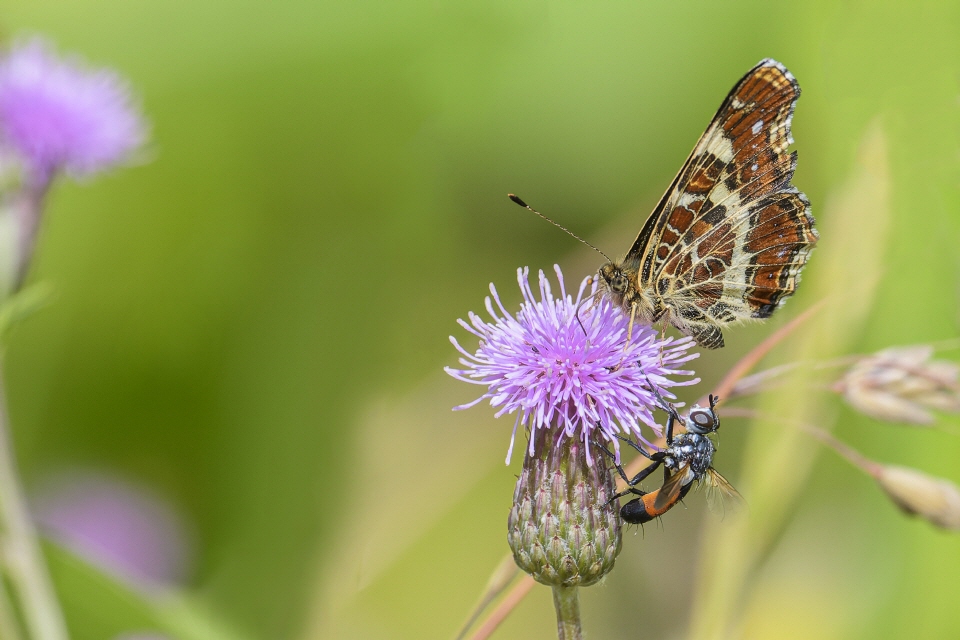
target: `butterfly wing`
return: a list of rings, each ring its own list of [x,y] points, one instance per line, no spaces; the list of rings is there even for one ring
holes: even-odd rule
[[[624,263],[639,266],[639,287],[657,296],[670,313],[670,322],[708,348],[724,346],[720,326],[737,320],[768,317],[796,288],[800,272],[818,238],[807,198],[790,184],[796,165],[796,154],[786,152],[791,141],[790,122],[800,90],[795,78],[779,63],[769,59],[759,62],[730,92],[671,186],[645,224]]]
[[[710,466],[704,476],[704,480],[707,489],[706,496],[708,506],[712,513],[723,515],[727,510],[736,511],[745,506],[745,501],[740,493],[718,472]]]
[[[667,478],[664,483],[658,491],[657,496],[654,502],[654,511],[659,512],[664,511],[674,504],[678,499],[680,492],[684,485],[684,479],[688,476],[689,462],[686,463],[678,470]]]

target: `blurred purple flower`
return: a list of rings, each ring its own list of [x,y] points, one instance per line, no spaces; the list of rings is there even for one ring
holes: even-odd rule
[[[476,353],[467,352],[453,336],[450,340],[462,355],[463,369],[446,368],[447,373],[459,380],[488,387],[486,392],[473,402],[454,408],[463,410],[486,399],[499,410],[495,416],[518,413],[507,457],[509,463],[518,424],[529,425],[530,430],[562,428],[567,437],[577,437],[585,442],[599,436],[613,444],[619,457],[619,442],[613,435],[622,432],[648,443],[641,430],[641,422],[649,426],[659,437],[661,430],[652,416],[657,405],[651,384],[666,398],[674,398],[667,388],[695,384],[699,379],[676,381],[671,376],[688,376],[694,373],[677,367],[699,356],[686,351],[695,345],[691,338],[659,338],[658,332],[648,326],[635,325],[630,343],[625,346],[629,318],[604,298],[582,308],[579,323],[576,315],[590,279],[582,281],[576,299],[566,293],[560,267],[555,267],[561,294],[555,298],[544,272],[539,273],[540,300],[536,300],[528,282],[528,269],[518,270],[518,280],[524,300],[516,317],[506,311],[493,284],[484,305],[494,321],[491,325],[471,311],[468,322],[459,319],[458,323],[481,340]],[[596,293],[595,283],[590,293]]]
[[[133,106],[128,85],[119,75],[107,69],[90,69],[77,57],[60,58],[51,45],[38,37],[15,44],[0,57],[0,143],[13,149],[25,164],[31,180],[42,185],[49,181],[55,171],[62,170],[78,177],[103,170],[128,158],[146,140],[146,126],[138,110]]]
[[[189,558],[188,537],[182,518],[170,504],[146,488],[106,474],[87,472],[66,472],[48,479],[43,483],[33,502],[36,520],[46,534],[89,561],[140,587],[151,588],[177,584],[184,580]]]

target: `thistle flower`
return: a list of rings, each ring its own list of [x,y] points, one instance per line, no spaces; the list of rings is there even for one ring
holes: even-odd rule
[[[555,267],[560,293],[556,297],[544,272],[539,273],[539,299],[530,288],[527,269],[518,270],[518,281],[524,300],[516,316],[507,312],[493,284],[485,304],[491,323],[472,313],[459,324],[481,340],[475,353],[468,352],[453,336],[451,341],[461,354],[462,369],[445,369],[454,378],[487,387],[479,398],[455,409],[465,409],[486,400],[499,411],[495,415],[517,414],[507,458],[508,464],[519,424],[529,429],[529,442],[508,521],[508,538],[516,563],[537,580],[554,587],[558,617],[576,610],[576,597],[568,589],[593,584],[611,570],[621,545],[619,511],[609,502],[615,491],[615,476],[602,455],[599,464],[591,448],[594,440],[612,443],[619,458],[618,433],[650,443],[640,428],[645,423],[656,437],[663,433],[652,416],[657,403],[654,391],[671,398],[670,387],[697,383],[698,379],[676,380],[672,377],[693,375],[679,367],[699,355],[687,352],[694,342],[690,339],[661,339],[653,328],[635,325],[631,340],[627,341],[628,318],[605,299],[594,298],[592,305],[580,304],[597,289],[584,279],[575,298],[567,293],[560,268]]]
[[[62,170],[77,177],[99,172],[127,159],[146,139],[145,123],[132,103],[130,91],[125,81],[112,71],[105,69],[89,69],[78,57],[60,58],[49,44],[36,38],[14,44],[0,60],[0,143],[17,154],[24,164],[30,180],[36,183],[46,183],[55,171]]]
[[[915,346],[890,348],[859,359],[835,386],[851,406],[865,414],[880,420],[925,425],[932,424],[935,420],[929,409],[960,413],[960,384],[958,380],[959,367],[953,362],[931,360],[934,350],[929,344]]]
[[[0,54],[0,300],[20,289],[32,257],[46,194],[53,178],[61,171],[76,177],[92,175],[128,159],[146,140],[146,126],[132,99],[127,84],[114,72],[104,69],[88,69],[77,57],[59,58],[50,44],[38,38],[18,42]]]
[[[506,311],[493,284],[484,305],[494,322],[487,322],[472,312],[459,324],[481,340],[476,353],[467,352],[453,336],[450,340],[462,355],[463,369],[446,368],[447,373],[460,380],[488,388],[478,399],[454,409],[466,409],[486,400],[498,410],[494,417],[517,413],[507,459],[509,464],[518,425],[525,424],[533,434],[541,429],[562,430],[564,436],[586,443],[595,438],[611,443],[619,456],[617,433],[651,444],[640,427],[645,423],[658,438],[663,434],[652,414],[658,406],[652,384],[663,397],[673,399],[670,387],[696,384],[700,379],[676,380],[672,377],[694,375],[680,366],[700,355],[687,352],[694,344],[692,339],[659,338],[658,332],[647,326],[635,326],[631,341],[625,345],[629,318],[604,298],[578,312],[590,279],[583,280],[575,299],[567,293],[560,268],[555,267],[561,294],[556,298],[543,271],[539,275],[539,301],[528,283],[528,269],[518,269],[518,281],[524,300],[516,317]],[[532,454],[535,438],[530,437],[529,449]],[[588,461],[593,458],[587,447]],[[589,294],[595,294],[595,283]]]

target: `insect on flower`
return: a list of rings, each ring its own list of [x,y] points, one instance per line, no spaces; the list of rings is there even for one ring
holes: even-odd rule
[[[695,384],[699,379],[676,380],[694,374],[684,366],[699,355],[688,351],[694,342],[689,338],[660,338],[652,328],[642,327],[625,341],[627,319],[606,299],[578,318],[577,312],[583,300],[595,294],[596,281],[582,280],[575,296],[567,291],[559,268],[555,268],[559,291],[555,293],[546,275],[540,271],[536,290],[528,281],[529,269],[518,269],[517,278],[524,301],[516,315],[506,310],[496,289],[491,285],[491,295],[484,303],[490,319],[471,313],[460,325],[479,339],[478,348],[472,353],[450,337],[461,356],[461,368],[446,367],[447,373],[459,380],[487,388],[481,397],[456,409],[466,409],[487,399],[497,410],[496,417],[515,413],[514,436],[521,425],[532,434],[545,429],[562,438],[575,438],[586,443],[597,437],[617,445],[614,434],[625,433],[642,442],[647,442],[641,425],[647,425],[658,437],[661,433],[653,415],[658,401],[655,394],[670,394],[671,387]],[[529,443],[532,454],[536,438],[531,437]]]
[[[460,325],[478,339],[476,350],[469,350],[450,337],[460,354],[460,368],[445,368],[455,378],[484,388],[481,397],[456,409],[464,409],[487,400],[497,411],[497,415],[516,414],[507,463],[518,428],[522,425],[529,437],[508,520],[507,539],[517,565],[539,582],[558,588],[595,584],[612,569],[621,548],[621,521],[609,498],[616,492],[615,478],[605,460],[593,452],[591,442],[598,438],[619,447],[615,435],[628,434],[633,442],[646,442],[643,425],[659,438],[662,432],[653,414],[664,396],[672,397],[671,387],[699,382],[685,366],[699,354],[687,352],[694,342],[689,338],[662,338],[651,327],[640,327],[628,340],[626,316],[604,298],[578,317],[581,302],[596,295],[596,279],[583,279],[575,293],[566,289],[560,268],[555,268],[557,289],[541,270],[536,286],[529,283],[529,269],[518,269],[517,279],[523,299],[518,312],[509,313],[493,284],[485,304],[489,319],[472,313]]]
[[[789,125],[801,90],[794,76],[780,63],[766,58],[749,71],[732,89],[669,188],[646,221],[625,258],[619,262],[609,260],[598,269],[602,294],[608,297],[630,317],[629,334],[635,321],[645,324],[669,323],[705,348],[721,348],[724,344],[721,328],[733,322],[768,318],[796,289],[802,269],[818,239],[807,198],[791,184],[798,156],[786,150],[793,141]],[[528,208],[518,197],[511,195],[513,201]]]
[[[719,398],[709,395],[709,409],[695,404],[684,419],[673,406],[657,396],[664,411],[669,414],[665,432],[666,448],[651,454],[630,440],[617,436],[649,459],[651,463],[632,478],[627,476],[622,466],[616,463],[614,455],[597,441],[595,445],[614,461],[614,466],[627,485],[627,489],[616,494],[610,501],[629,495],[639,496],[622,505],[620,512],[622,520],[631,524],[643,524],[663,515],[684,498],[696,482],[708,485],[707,501],[712,511],[721,511],[725,497],[735,506],[743,502],[742,496],[723,476],[711,466],[716,447],[708,436],[719,429],[720,423],[715,407]],[[664,484],[658,489],[647,493],[635,487],[662,465],[664,469]],[[674,436],[674,427],[678,421],[684,424],[687,432]]]

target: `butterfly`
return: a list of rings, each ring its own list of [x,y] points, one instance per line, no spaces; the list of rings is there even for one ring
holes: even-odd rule
[[[599,269],[600,294],[608,296],[630,316],[630,333],[635,320],[649,325],[658,322],[669,323],[703,347],[712,349],[724,346],[722,328],[732,322],[767,318],[797,289],[801,271],[819,237],[807,198],[791,184],[798,156],[786,150],[793,141],[789,125],[801,90],[794,76],[779,62],[764,58],[734,86],[663,197],[645,223],[627,256],[620,262],[609,261]]]

